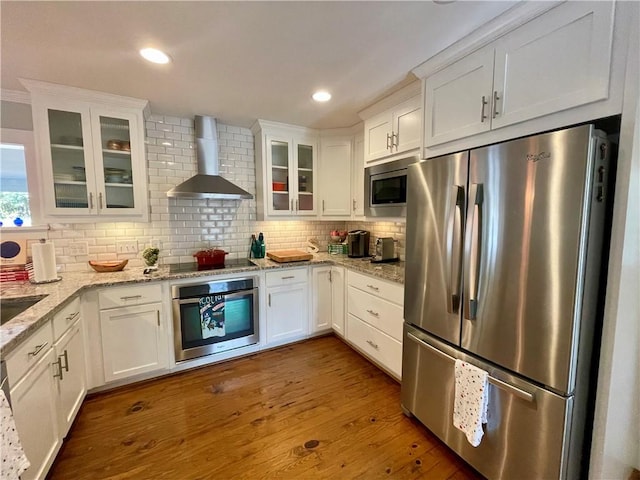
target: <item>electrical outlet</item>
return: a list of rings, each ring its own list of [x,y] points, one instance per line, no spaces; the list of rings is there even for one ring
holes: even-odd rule
[[[116,253],[121,254],[134,254],[138,253],[138,245],[137,241],[133,240],[128,240],[124,241],[116,241]]]
[[[84,242],[80,241],[81,242],[74,242],[69,244],[69,255],[72,256],[77,256],[88,255],[88,242]]]

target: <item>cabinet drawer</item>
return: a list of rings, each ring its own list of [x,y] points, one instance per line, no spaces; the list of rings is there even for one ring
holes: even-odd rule
[[[278,286],[295,283],[307,282],[307,267],[303,268],[280,270],[272,271],[266,273],[266,287]]]
[[[54,340],[58,340],[62,335],[80,316],[80,298],[76,297],[59,312],[55,316],[53,319],[53,336]]]
[[[397,305],[353,287],[351,285],[348,289],[348,313],[355,316],[400,341],[402,340],[403,322],[403,308]]]
[[[385,334],[350,314],[347,320],[348,324],[347,329],[347,339],[362,351],[378,363],[394,374],[397,378],[401,378],[402,364],[402,343]]]
[[[44,356],[45,356],[53,344],[53,339],[51,323],[48,322],[34,333],[15,350],[8,355],[6,359],[7,370],[9,378],[10,384],[15,385],[20,378],[25,374],[30,367],[34,365]]]
[[[378,296],[399,305],[403,305],[404,288],[401,285],[377,278],[357,273],[358,272],[348,271],[348,283],[349,285]]]
[[[118,307],[160,302],[162,299],[161,284],[155,284],[151,285],[111,288],[101,290],[98,295],[100,309],[105,309]]]

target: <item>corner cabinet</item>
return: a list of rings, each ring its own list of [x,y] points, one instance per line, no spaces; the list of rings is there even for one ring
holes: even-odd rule
[[[370,162],[389,156],[411,151],[420,148],[422,123],[422,97],[418,95],[372,117],[365,120],[364,133],[365,161]]]
[[[46,220],[53,221],[91,222],[102,221],[148,221],[147,177],[144,138],[144,110],[147,106],[147,101],[28,80],[21,80],[31,94],[33,119],[42,188],[42,209]]]
[[[426,147],[437,145],[607,99],[610,94],[609,89],[612,54],[615,2],[565,2],[525,22],[515,21],[509,32],[509,25],[504,27],[502,36],[432,74],[421,65],[413,72],[424,78],[424,135]]]
[[[260,120],[252,128],[255,140],[257,175],[257,202],[259,219],[277,219],[285,217],[314,216],[318,214],[318,197],[317,193],[318,183],[317,152],[318,137],[315,131],[299,127]]]
[[[353,200],[352,195],[352,166],[353,136],[324,137],[320,139],[320,179],[321,211],[322,217],[351,217]]]

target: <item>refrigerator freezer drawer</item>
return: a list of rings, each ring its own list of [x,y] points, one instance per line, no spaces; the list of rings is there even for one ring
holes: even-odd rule
[[[550,479],[565,478],[567,465],[568,421],[572,413],[573,397],[562,397],[516,378],[487,365],[408,326],[404,336],[402,400],[403,408],[411,413],[458,454],[487,478]],[[464,434],[453,426],[452,420],[454,399],[454,387],[455,357],[489,371],[490,377],[488,422],[484,427],[484,435],[479,446],[475,448],[469,444]]]
[[[398,379],[401,377],[402,363],[402,344],[398,340],[394,339],[359,319],[349,313],[347,321],[347,340],[352,343],[361,351],[373,360],[391,373]]]

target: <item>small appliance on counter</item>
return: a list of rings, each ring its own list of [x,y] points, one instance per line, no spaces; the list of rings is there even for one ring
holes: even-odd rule
[[[369,256],[369,246],[370,232],[365,230],[354,230],[349,232],[348,233],[347,238],[348,252],[348,256],[354,258],[366,257]]]
[[[376,241],[375,254],[371,261],[374,263],[392,262],[399,261],[399,259],[396,255],[395,250],[395,240],[391,237],[378,237]]]

